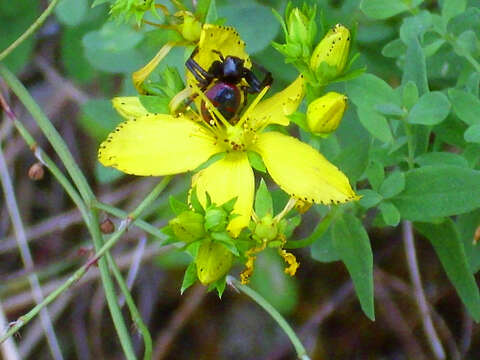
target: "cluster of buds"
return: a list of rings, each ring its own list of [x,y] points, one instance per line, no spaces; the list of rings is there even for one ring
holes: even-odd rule
[[[285,218],[288,212],[296,206],[298,200],[291,198],[284,208],[275,218],[272,214],[272,208],[262,214],[253,216],[253,220],[250,225],[251,234],[250,238],[255,241],[255,245],[248,250],[245,254],[246,258],[245,269],[240,275],[242,284],[247,284],[254,270],[254,266],[257,254],[267,248],[276,248],[279,254],[284,260],[286,264],[284,272],[290,276],[294,276],[299,266],[299,264],[293,254],[288,252],[283,248],[287,240],[291,235],[294,229],[299,224],[294,221]],[[258,191],[263,191],[260,187]]]
[[[296,8],[293,7],[292,3],[289,3],[286,8],[285,15],[286,22],[276,12],[275,14],[280,21],[284,30],[286,43],[284,44],[273,43],[272,45],[280,52],[286,56],[286,61],[289,62],[296,63],[300,60],[307,63],[312,53],[312,50],[317,30],[315,18],[316,14],[316,6],[310,7],[304,4],[302,9]]]
[[[198,280],[205,285],[211,284],[223,278],[231,268],[233,262],[234,254],[239,254],[235,247],[234,240],[228,232],[227,227],[229,223],[236,215],[232,213],[235,200],[234,199],[220,206],[213,204],[207,197],[207,202],[205,208],[196,200],[196,196],[193,190],[191,196],[192,207],[179,213],[176,217],[169,222],[169,227],[173,235],[176,239],[185,243],[187,247],[195,243],[198,244],[194,262],[196,266]]]
[[[156,12],[155,0],[117,0],[110,6],[110,13],[112,17],[117,19],[121,21],[127,21],[131,18],[134,17],[138,25],[140,25],[142,21],[144,14],[148,11],[152,11],[152,13],[158,16]]]

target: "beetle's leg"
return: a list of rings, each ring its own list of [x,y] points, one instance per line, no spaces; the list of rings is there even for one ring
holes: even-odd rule
[[[251,93],[256,93],[260,92],[263,87],[262,84],[254,74],[251,70],[245,68],[243,72],[243,78],[245,79],[249,86],[247,88],[248,92]]]
[[[209,73],[205,70],[191,57],[186,61],[185,65],[202,87],[206,87],[209,85],[213,78]]]
[[[212,50],[212,52],[213,52],[218,55],[219,55],[219,57],[222,63],[223,62],[225,61],[225,58],[224,58],[222,53],[220,51],[216,50]]]
[[[265,74],[265,76],[261,84],[261,87],[270,86],[273,82],[273,80],[272,73],[266,69],[266,68],[261,65],[257,63],[253,62],[252,65],[253,65]]]

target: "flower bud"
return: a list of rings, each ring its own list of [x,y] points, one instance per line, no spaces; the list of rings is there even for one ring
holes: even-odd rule
[[[37,162],[31,166],[28,171],[28,174],[29,178],[35,181],[37,181],[43,179],[44,175],[44,170],[43,165],[39,162]]]
[[[307,111],[307,123],[311,131],[316,134],[321,136],[325,136],[336,130],[340,123],[347,106],[347,97],[341,94],[334,92],[330,92],[325,95],[315,100],[309,104]]]
[[[308,17],[297,8],[295,8],[289,13],[287,21],[288,41],[286,42],[301,43],[299,44],[305,43],[306,45],[310,43],[311,39],[309,35],[309,21]]]
[[[322,62],[325,62],[336,69],[333,77],[338,76],[343,70],[346,64],[348,58],[350,45],[350,32],[346,27],[340,24],[336,24],[333,28],[329,30],[325,36],[317,46],[313,52],[310,62],[311,69],[317,71]]]
[[[223,277],[231,268],[233,259],[233,255],[225,246],[218,242],[208,241],[204,241],[199,248],[196,259],[197,275],[198,278],[202,284],[207,285]]]
[[[205,233],[204,226],[204,219],[202,215],[191,211],[184,211],[175,218],[170,221],[169,225],[173,232],[176,237],[183,242],[188,243],[199,239],[203,237]]]
[[[113,222],[108,218],[106,218],[106,219],[102,221],[100,225],[100,229],[103,234],[112,234],[115,230],[115,226]]]
[[[275,239],[277,237],[278,233],[277,223],[272,218],[271,214],[267,214],[262,218],[255,224],[254,235],[255,235],[262,240],[270,241]]]
[[[210,231],[214,232],[225,231],[228,224],[228,213],[221,208],[217,207],[213,207],[206,210],[205,217],[205,222],[204,226],[206,231]]]
[[[187,11],[182,11],[174,15],[183,17],[183,22],[180,24],[178,26],[179,31],[184,39],[191,42],[196,43],[199,41],[201,32],[202,26],[201,22],[191,13]]]

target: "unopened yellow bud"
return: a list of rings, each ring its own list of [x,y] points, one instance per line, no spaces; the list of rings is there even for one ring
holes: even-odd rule
[[[127,119],[136,118],[145,115],[149,113],[145,107],[142,104],[139,98],[131,96],[132,97],[116,97],[112,99],[112,104],[116,111],[123,117]]]
[[[188,243],[199,239],[203,237],[205,233],[204,228],[204,219],[202,215],[191,211],[184,211],[175,218],[170,221],[169,224],[175,236],[181,241]]]
[[[196,259],[197,275],[198,278],[202,284],[207,285],[223,277],[231,268],[233,259],[233,255],[225,246],[220,243],[211,241],[204,241],[199,248]]]
[[[340,123],[347,106],[347,97],[341,94],[334,92],[330,92],[325,95],[315,100],[309,104],[307,111],[307,123],[311,131],[316,134],[322,136],[327,135],[336,130]]]
[[[315,72],[323,61],[327,63],[327,64],[336,68],[336,72],[335,76],[342,72],[346,64],[348,57],[350,45],[350,33],[347,27],[337,23],[333,28],[329,30],[325,36],[317,46],[313,52],[310,62],[311,67]]]

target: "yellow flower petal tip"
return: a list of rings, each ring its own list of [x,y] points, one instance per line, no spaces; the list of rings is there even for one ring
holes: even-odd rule
[[[148,110],[143,106],[139,98],[131,96],[133,97],[116,97],[112,99],[112,104],[115,109],[120,115],[126,119],[137,118],[149,114]]]
[[[267,132],[259,135],[256,145],[256,151],[261,155],[269,173],[275,182],[287,193],[292,197],[307,202],[327,205],[341,203],[359,199],[351,187],[348,178],[340,170],[321,155],[317,150],[295,138],[276,132]]]
[[[308,126],[313,133],[323,136],[328,135],[336,130],[339,126],[347,106],[347,98],[345,95],[334,92],[330,92],[315,100],[309,104],[306,115]]]
[[[329,65],[336,67],[338,74],[342,72],[346,64],[348,58],[350,45],[350,31],[345,26],[338,24],[331,29],[330,29],[314,50],[310,62],[311,68],[315,71],[319,67],[322,62],[326,62]]]

